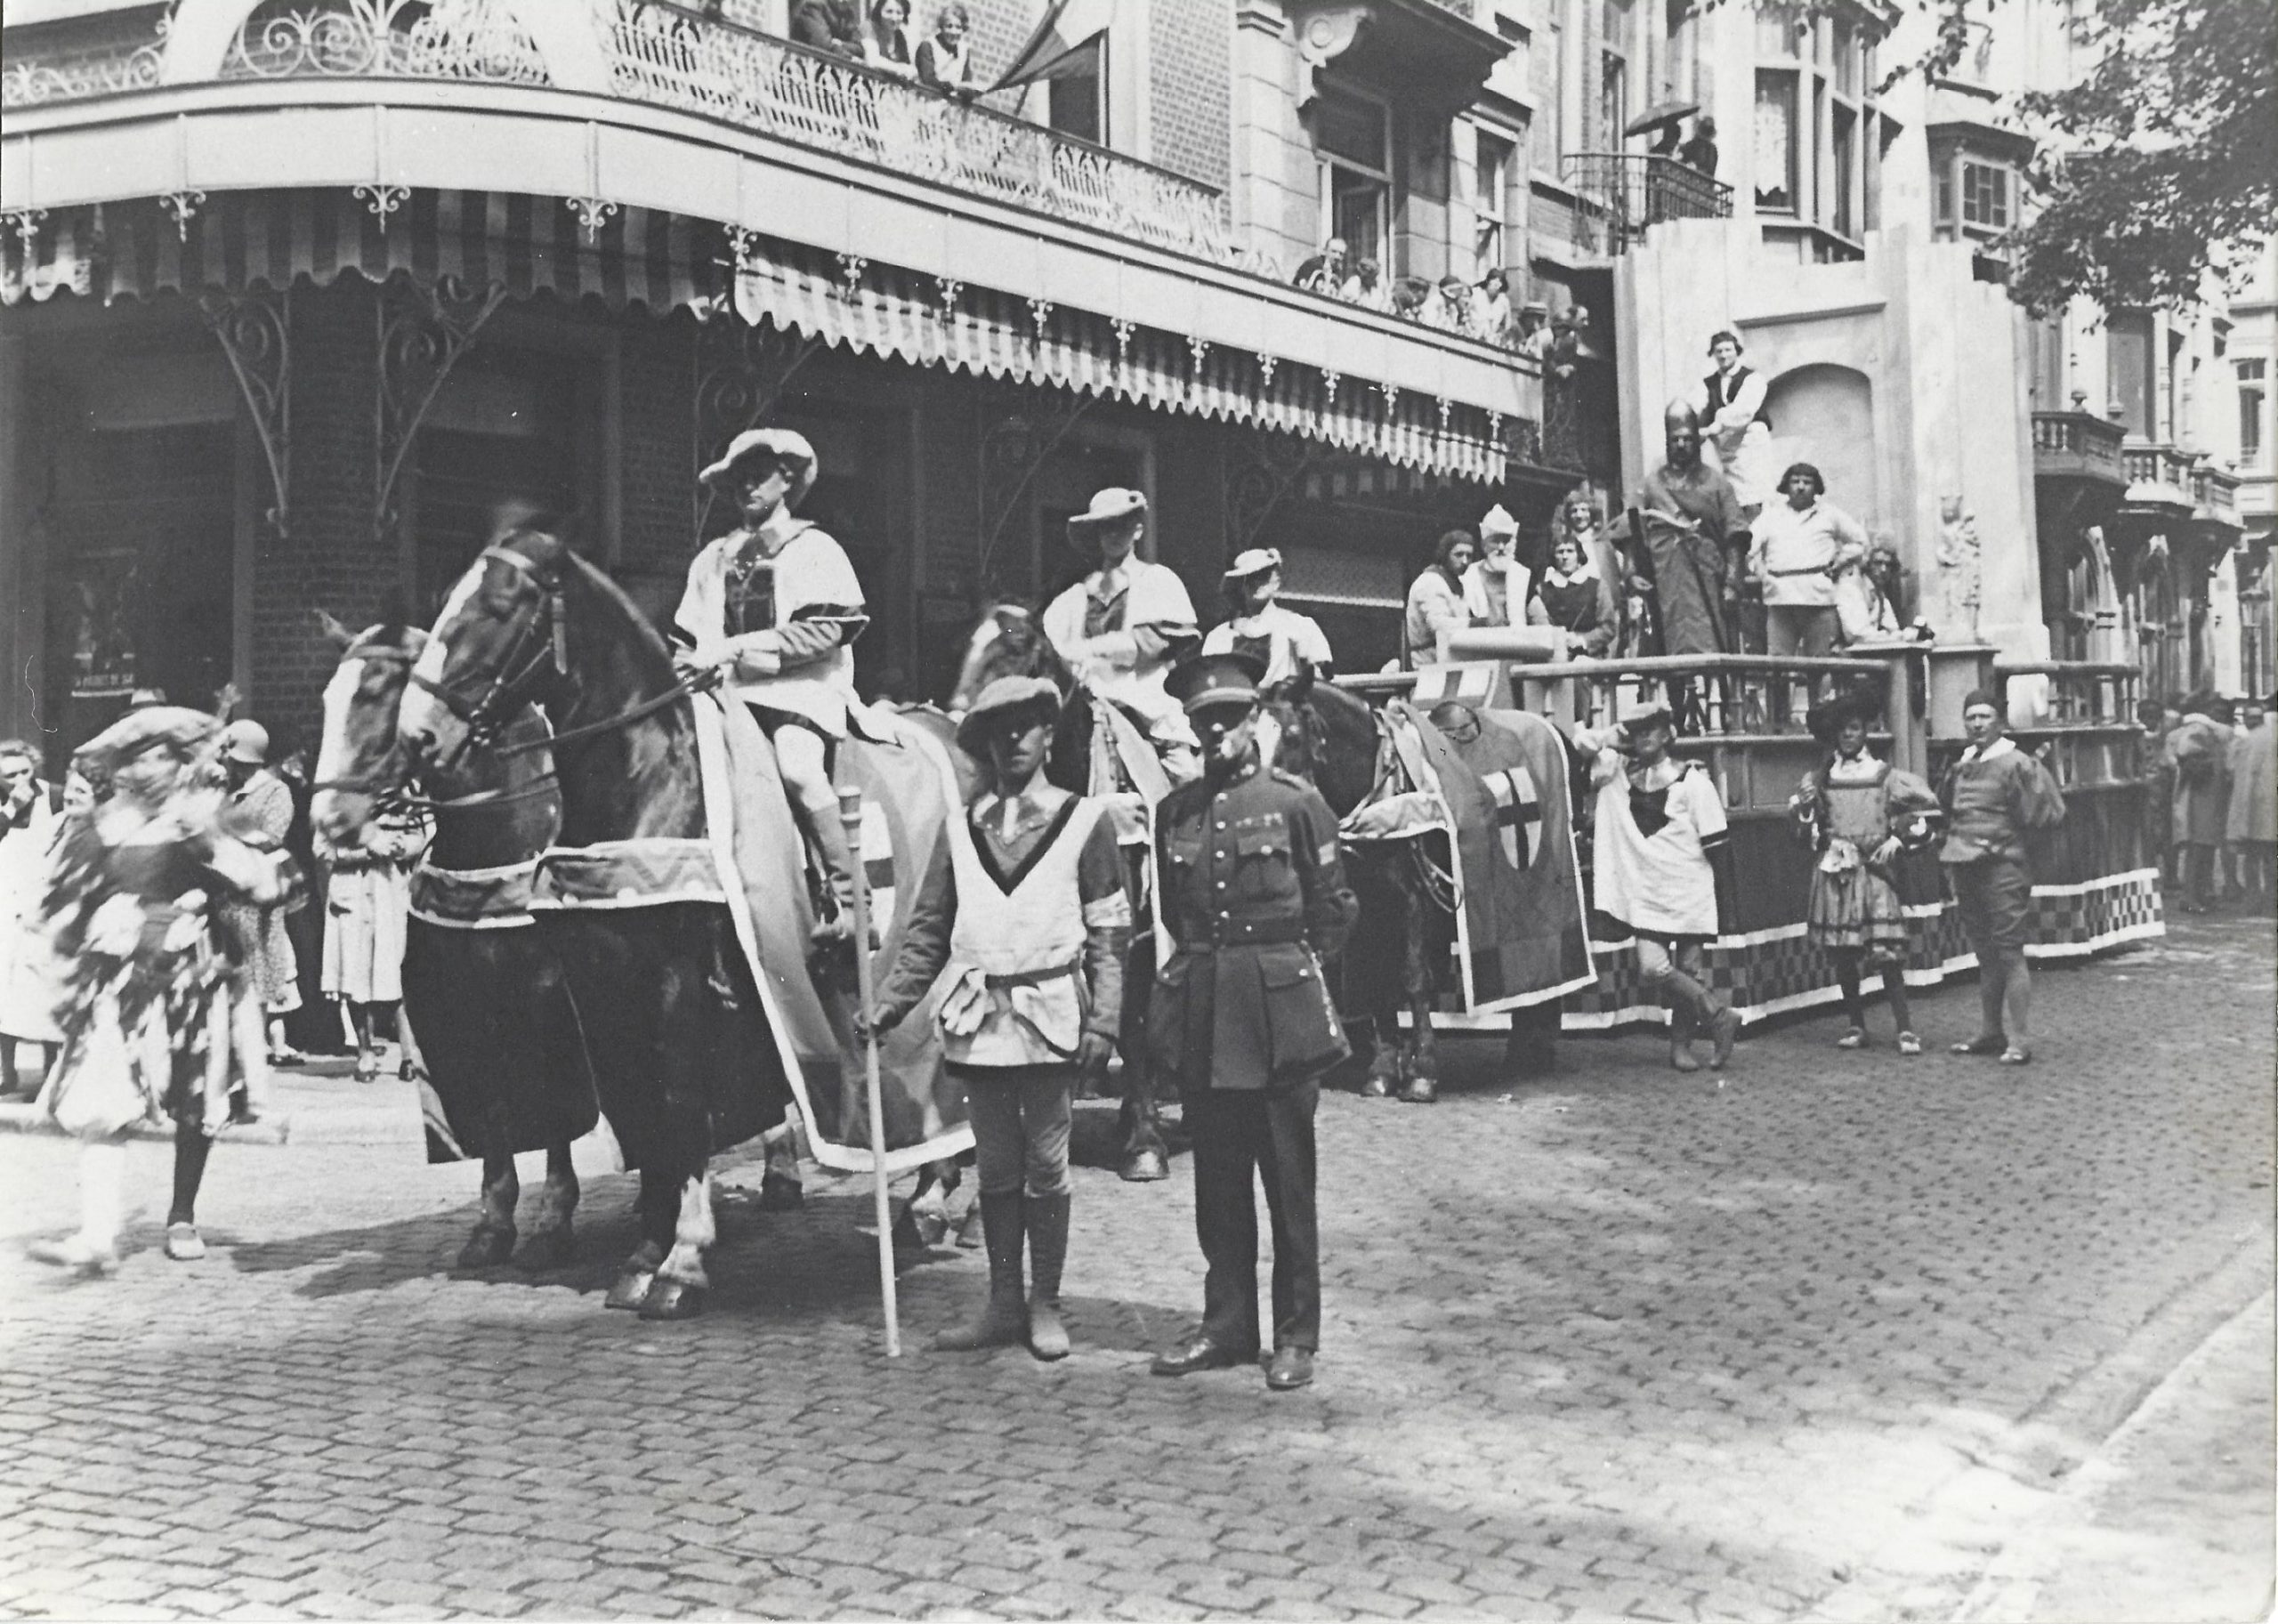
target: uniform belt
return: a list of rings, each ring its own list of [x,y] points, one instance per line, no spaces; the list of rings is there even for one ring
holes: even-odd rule
[[[992,989],[1039,985],[1060,979],[1080,975],[1082,969],[1081,960],[1062,966],[1006,974],[985,974],[985,983]]]
[[[1824,565],[1806,568],[1768,570],[1767,574],[1775,577],[1796,577],[1830,574],[1836,567],[1834,562]]]
[[[1182,951],[1211,952],[1221,947],[1242,947],[1291,944],[1302,944],[1307,941],[1307,931],[1303,920],[1263,924],[1256,931],[1232,935],[1213,934],[1210,938],[1192,940],[1174,930]]]

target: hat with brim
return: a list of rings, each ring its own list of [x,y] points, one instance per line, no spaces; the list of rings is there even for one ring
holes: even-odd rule
[[[701,484],[716,487],[730,481],[740,466],[763,455],[793,465],[792,482],[786,497],[787,504],[795,505],[811,489],[820,470],[816,452],[804,436],[795,431],[780,428],[757,428],[745,431],[736,436],[724,454],[699,474]]]
[[[1282,555],[1277,548],[1251,548],[1239,553],[1228,569],[1223,572],[1223,578],[1230,581],[1246,578],[1281,569],[1283,565]]]
[[[210,746],[222,727],[217,717],[178,706],[160,704],[133,710],[77,749],[72,765],[91,780],[104,778],[153,747],[166,747],[192,755]]]
[[[979,754],[989,737],[1032,715],[1047,723],[1056,718],[1063,701],[1059,689],[1050,679],[1040,676],[1006,675],[986,684],[957,728],[957,742],[969,753]]]
[[[1619,715],[1619,723],[1627,731],[1634,733],[1656,726],[1675,727],[1674,714],[1666,702],[1659,699],[1635,699],[1622,705]]]
[[[1090,544],[1102,529],[1111,528],[1145,515],[1149,506],[1143,492],[1129,488],[1105,488],[1094,494],[1087,510],[1067,520],[1070,541],[1083,544]]]
[[[1849,691],[1814,706],[1806,715],[1806,727],[1812,736],[1822,745],[1832,746],[1838,734],[1847,723],[1855,719],[1871,729],[1882,713],[1879,700],[1871,694]]]
[[[1260,685],[1265,675],[1265,663],[1254,655],[1239,650],[1195,656],[1173,668],[1165,678],[1166,691],[1190,714],[1213,706],[1226,705],[1255,706],[1260,697]]]

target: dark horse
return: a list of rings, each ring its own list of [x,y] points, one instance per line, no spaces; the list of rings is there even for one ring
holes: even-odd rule
[[[414,915],[407,924],[403,970],[405,1011],[420,1043],[449,1136],[483,1160],[480,1218],[456,1260],[460,1268],[488,1268],[508,1259],[529,1270],[555,1267],[572,1258],[572,1218],[579,1196],[570,1142],[593,1127],[598,1112],[576,1009],[553,958],[526,911],[529,872],[559,825],[550,754],[541,748],[470,756],[463,771],[426,777],[435,832],[414,883],[465,903],[451,926]],[[425,634],[400,624],[383,624],[354,635],[327,618],[327,626],[343,651],[324,697],[324,731],[313,813],[317,828],[335,849],[352,847],[382,809],[406,799],[407,763],[398,737],[400,705]],[[548,1168],[529,1240],[517,1252],[515,1152],[544,1148]],[[544,720],[528,707],[507,726],[509,738],[545,740]]]
[[[1429,1018],[1435,998],[1435,964],[1452,926],[1442,902],[1436,900],[1415,840],[1347,844],[1350,875],[1363,911],[1347,950],[1343,985],[1375,1032],[1368,1091],[1380,1095],[1406,1087],[1408,1098],[1428,1101],[1436,1094],[1436,1047]],[[1281,723],[1276,765],[1312,780],[1340,820],[1385,785],[1393,755],[1377,715],[1364,700],[1330,683],[1316,683],[1308,667],[1267,692],[1266,706]],[[985,618],[973,635],[957,683],[957,699],[967,704],[990,680],[1006,675],[1046,675],[1066,695],[1048,762],[1048,776],[1063,788],[1093,794],[1111,787],[1092,782],[1094,707],[1030,614],[1002,606]],[[1121,1176],[1137,1182],[1167,1176],[1167,1156],[1159,1119],[1159,1084],[1147,1056],[1144,1036],[1156,944],[1143,917],[1128,971],[1122,1032]],[[1411,1034],[1403,1045],[1396,1018],[1403,1002],[1411,1013]]]
[[[535,702],[551,722],[562,807],[557,845],[598,865],[691,852],[707,836],[693,709],[665,644],[623,592],[570,547],[554,522],[533,518],[493,544],[453,593],[401,705],[400,733],[420,761],[449,764],[470,747],[485,747],[520,705]],[[792,1095],[725,903],[675,898],[621,884],[612,907],[541,908],[537,922],[579,1007],[602,1105],[630,1166],[640,1170],[640,1238],[608,1297],[651,1319],[682,1319],[699,1312],[709,1287],[702,1254],[715,1238],[707,1163],[712,1153],[759,1135],[784,1121]]]

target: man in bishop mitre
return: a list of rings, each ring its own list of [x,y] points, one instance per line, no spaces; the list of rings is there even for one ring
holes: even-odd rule
[[[1056,596],[1045,611],[1044,630],[1057,651],[1094,693],[1138,719],[1172,783],[1190,781],[1200,773],[1199,746],[1185,712],[1165,691],[1165,677],[1173,663],[1197,647],[1201,634],[1186,586],[1174,570],[1136,554],[1147,525],[1148,504],[1143,492],[1111,487],[1095,493],[1086,512],[1069,520],[1069,539],[1094,565],[1085,578]]]
[[[836,749],[849,731],[849,706],[855,701],[852,644],[868,621],[862,590],[843,546],[820,526],[792,513],[814,484],[820,467],[811,442],[795,431],[763,427],[741,432],[699,479],[737,502],[742,523],[705,547],[691,565],[686,590],[674,619],[677,658],[686,668],[721,671],[729,695],[747,706],[775,752],[781,780],[824,879],[830,903],[813,929],[817,946],[851,936],[853,866],[832,780]]]

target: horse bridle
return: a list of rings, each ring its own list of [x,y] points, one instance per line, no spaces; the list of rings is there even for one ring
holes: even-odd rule
[[[521,622],[507,653],[480,698],[471,699],[440,681],[413,670],[410,681],[430,693],[467,728],[470,742],[504,757],[563,745],[626,727],[717,683],[717,672],[697,673],[682,678],[668,690],[614,715],[529,740],[501,745],[496,742],[510,708],[529,700],[524,687],[549,661],[557,677],[576,684],[569,659],[563,586],[558,570],[547,571],[519,552],[497,545],[483,549],[476,562],[497,562],[516,570],[535,587],[544,606],[542,620],[535,609]]]
[[[309,787],[311,793],[327,791],[372,796],[383,810],[428,812],[490,810],[553,793],[556,780],[551,772],[516,790],[479,790],[464,796],[439,799],[420,795],[405,787],[400,769],[358,776],[316,780]],[[410,667],[416,660],[418,653],[409,649],[377,647],[349,650],[353,657],[368,663]],[[400,738],[391,747],[387,759],[392,767],[403,747]]]

